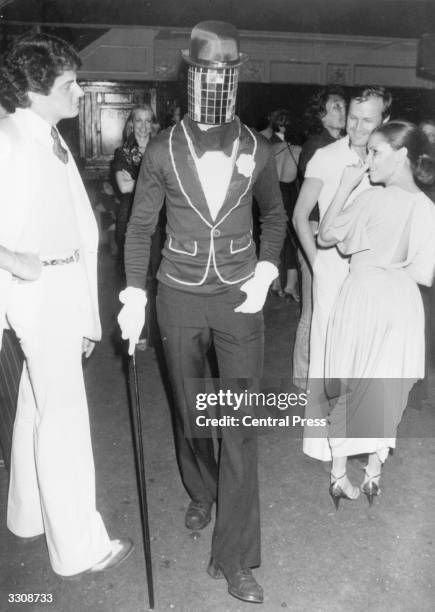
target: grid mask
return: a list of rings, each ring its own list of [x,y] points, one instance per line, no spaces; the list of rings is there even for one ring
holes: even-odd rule
[[[191,119],[196,122],[211,125],[216,125],[229,123],[234,119],[239,70],[238,67],[214,69],[200,67],[190,65],[188,71],[188,113]]]

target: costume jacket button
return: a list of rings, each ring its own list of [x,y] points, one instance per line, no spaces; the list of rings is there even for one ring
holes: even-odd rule
[[[221,233],[219,229],[214,229],[213,231],[213,235],[214,237],[218,237],[222,234]]]

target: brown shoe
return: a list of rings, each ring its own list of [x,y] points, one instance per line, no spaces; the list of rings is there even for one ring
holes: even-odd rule
[[[188,529],[196,531],[204,528],[210,523],[211,519],[211,514],[212,502],[206,503],[197,502],[193,500],[190,503],[185,516],[185,525]]]

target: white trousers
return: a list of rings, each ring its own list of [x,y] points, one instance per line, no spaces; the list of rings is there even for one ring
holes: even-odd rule
[[[328,249],[319,249],[313,267],[313,287],[312,291],[313,307],[310,335],[308,386],[310,390],[310,400],[307,406],[305,416],[313,419],[325,417],[325,412],[322,408],[323,403],[328,401],[322,394],[325,371],[325,358],[328,322],[341,287],[348,273],[349,267],[348,259],[341,257],[335,247]],[[330,461],[332,457],[329,442],[327,437],[328,431],[326,427],[316,428],[304,427],[303,452],[313,458],[324,461]]]
[[[52,569],[60,575],[71,575],[87,569],[110,553],[110,541],[100,514],[96,511],[95,494],[95,476],[88,411],[81,360],[81,347],[85,310],[88,300],[85,290],[83,269],[79,262],[65,265],[44,267],[41,278],[33,283],[14,282],[7,310],[7,319],[19,338],[26,358],[20,389],[13,439],[7,521],[8,528],[18,536],[27,537],[45,533]]]
[[[301,274],[301,285],[302,307],[295,338],[293,353],[293,383],[297,386],[305,390],[307,383],[309,363],[309,354],[310,332],[312,313],[312,274],[303,254],[298,248],[298,258]]]

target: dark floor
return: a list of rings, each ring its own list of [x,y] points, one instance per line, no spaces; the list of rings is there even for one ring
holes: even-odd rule
[[[319,612],[435,612],[435,476],[435,370],[430,369],[429,398],[419,410],[409,408],[405,414],[396,451],[387,463],[382,482],[382,495],[369,510],[366,498],[344,503],[336,513],[329,496],[327,466],[303,456],[301,439],[273,429],[260,437],[259,467],[262,505],[263,565],[255,574],[265,590],[264,611]],[[0,469],[0,585],[0,610],[68,612],[137,612],[148,609],[147,594],[126,387],[121,357],[114,348],[115,313],[118,309],[116,280],[113,261],[105,254],[100,261],[101,297],[104,338],[86,368],[91,413],[96,468],[98,506],[112,536],[132,536],[137,546],[132,556],[115,571],[69,584],[52,573],[43,541],[23,545],[5,528],[6,472]],[[156,606],[157,611],[208,612],[232,612],[253,609],[253,604],[242,603],[227,594],[225,581],[214,581],[206,575],[212,525],[194,537],[183,526],[188,499],[179,478],[175,459],[168,408],[153,349],[137,355],[140,375]],[[267,337],[265,375],[276,378],[289,378],[292,342],[298,314],[297,305],[271,296],[266,306]],[[8,603],[8,593],[51,593],[54,601],[50,604]],[[357,483],[363,478],[358,461],[351,462],[350,477]]]

